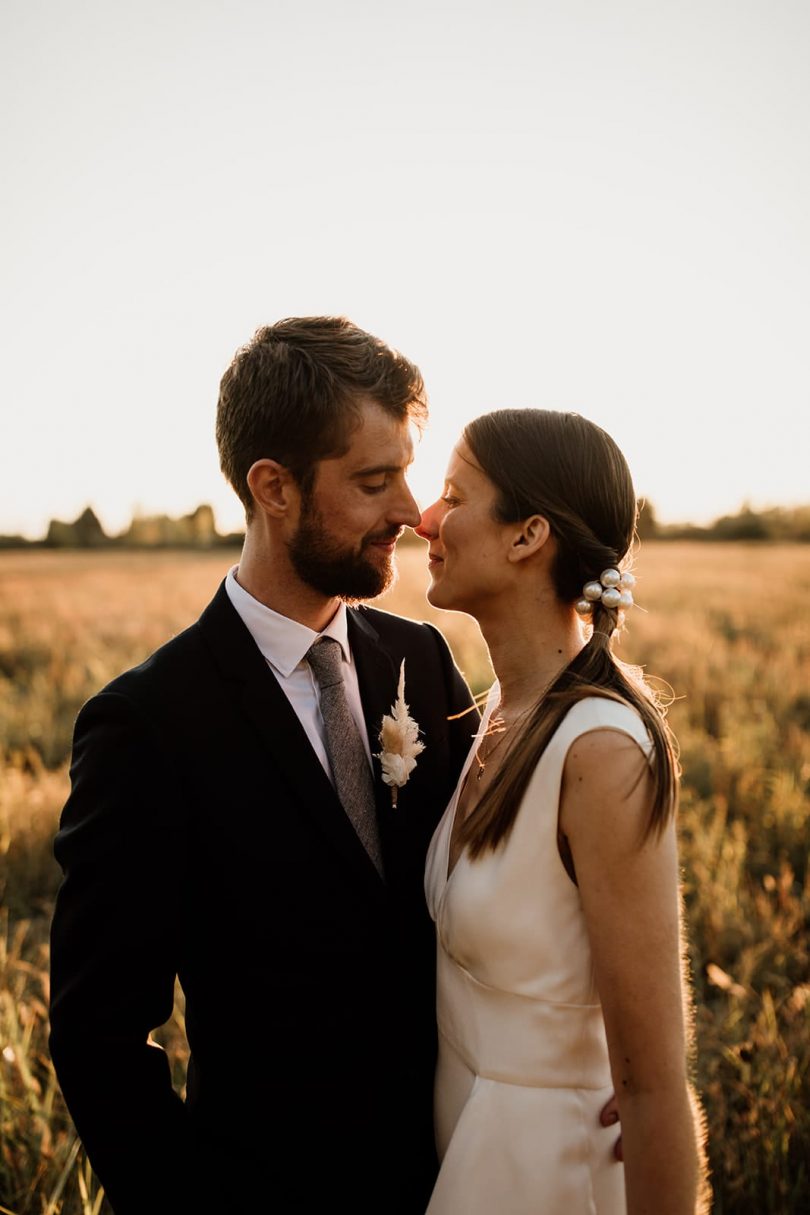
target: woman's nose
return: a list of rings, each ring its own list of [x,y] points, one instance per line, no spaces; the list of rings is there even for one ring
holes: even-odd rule
[[[428,541],[432,539],[438,534],[438,530],[436,516],[436,509],[439,502],[435,502],[423,512],[418,525],[414,529],[417,535]]]

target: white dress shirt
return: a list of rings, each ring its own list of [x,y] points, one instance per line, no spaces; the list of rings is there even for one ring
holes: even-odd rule
[[[334,638],[340,644],[343,663],[343,674],[348,706],[357,725],[371,767],[371,756],[356,670],[349,645],[346,606],[341,604],[331,621],[320,633],[271,609],[250,595],[237,581],[238,566],[233,566],[226,575],[225,588],[230,601],[247,628],[298,717],[323,768],[331,780],[332,775],[325,744],[324,726],[320,708],[320,690],[305,657],[312,644],[321,636]]]

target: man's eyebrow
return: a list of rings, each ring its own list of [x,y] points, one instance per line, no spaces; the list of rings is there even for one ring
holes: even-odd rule
[[[392,473],[396,473],[402,471],[403,467],[407,467],[413,462],[410,460],[404,465],[400,463],[373,466],[361,468],[351,474],[352,478],[357,479]]]

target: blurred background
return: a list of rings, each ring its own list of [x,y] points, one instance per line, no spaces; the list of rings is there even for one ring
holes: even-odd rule
[[[390,342],[422,367],[432,402],[431,426],[419,446],[411,484],[425,505],[438,494],[449,450],[466,419],[498,406],[576,409],[607,429],[624,449],[643,497],[638,599],[619,653],[670,685],[684,771],[681,828],[685,913],[695,997],[695,1078],[706,1112],[716,1213],[783,1215],[810,1210],[810,892],[807,831],[810,758],[810,494],[806,469],[810,440],[810,7],[801,0],[642,0],[363,2],[144,0],[137,7],[91,0],[5,0],[0,17],[3,290],[0,294],[0,1140],[0,1211],[18,1215],[99,1215],[105,1204],[62,1102],[47,1053],[48,927],[58,876],[50,845],[66,790],[73,719],[85,698],[196,617],[237,555],[242,512],[218,470],[213,430],[218,381],[234,352],[259,326],[293,314],[341,313]],[[426,606],[424,549],[418,541],[400,545],[400,580],[382,606],[439,623],[476,692],[492,677],[487,654],[473,621]],[[159,1031],[182,1091],[186,1064],[182,992],[171,1022]],[[233,1048],[239,1066],[252,1066],[244,1035]],[[242,1018],[251,1001],[233,977]]]

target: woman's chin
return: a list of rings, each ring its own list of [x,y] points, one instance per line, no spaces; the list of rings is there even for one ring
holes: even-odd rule
[[[435,581],[432,581],[426,592],[427,601],[434,607],[441,607],[442,605],[441,601],[442,597],[440,588],[437,585]]]
[[[433,581],[427,591],[426,597],[431,606],[443,610],[458,610],[457,605],[452,594],[438,582]]]

